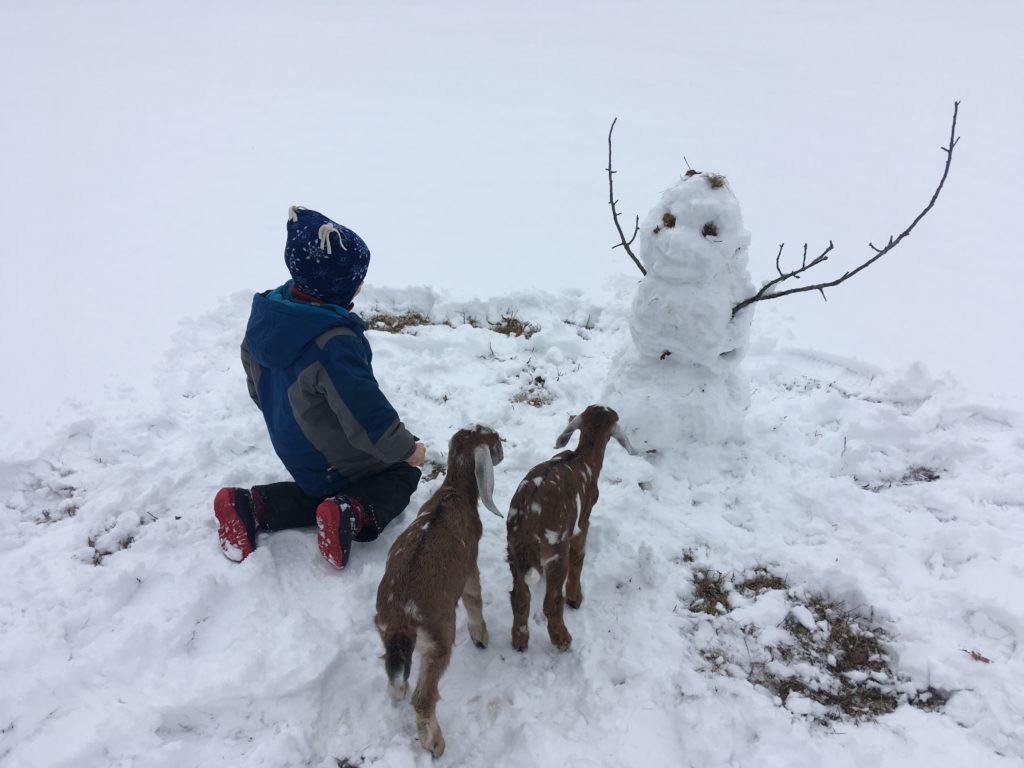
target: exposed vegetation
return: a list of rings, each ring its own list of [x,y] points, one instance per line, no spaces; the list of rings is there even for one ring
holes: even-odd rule
[[[529,338],[540,330],[540,327],[524,321],[517,317],[516,313],[510,309],[503,313],[499,321],[495,323],[489,323],[491,330],[498,333],[510,336]]]
[[[409,311],[400,314],[388,313],[377,313],[370,316],[365,320],[370,329],[394,334],[402,332],[408,328],[434,324],[431,320],[419,312]]]
[[[731,608],[728,595],[727,580],[725,575],[716,571],[707,570],[694,573],[694,598],[689,605],[690,611],[706,613],[715,616],[728,612]]]
[[[535,375],[529,381],[523,389],[513,395],[511,401],[515,403],[524,403],[533,407],[539,408],[549,404],[554,400],[553,396],[546,388],[546,381],[543,376]]]
[[[91,536],[87,538],[87,546],[94,551],[90,563],[95,566],[101,566],[105,558],[119,551],[127,550],[133,544],[135,540],[134,536],[127,536],[118,540],[117,544],[113,549],[97,546],[97,541],[96,537]]]
[[[430,482],[442,475],[446,473],[446,468],[444,464],[437,462],[427,460],[422,469],[422,481]]]
[[[861,483],[859,487],[872,492],[879,492],[897,486],[904,486],[937,481],[941,476],[936,470],[920,465],[912,465],[899,478],[888,478],[876,483]]]
[[[785,706],[794,695],[809,700],[809,704],[787,707],[796,714],[805,714],[822,723],[840,720],[865,721],[893,711],[903,702],[930,712],[941,709],[948,697],[933,687],[907,695],[906,682],[898,677],[886,648],[887,633],[863,615],[847,610],[839,601],[818,593],[802,596],[790,588],[787,580],[760,565],[739,579],[706,568],[693,573],[694,597],[689,606],[691,612],[722,618],[732,611],[731,592],[756,600],[771,591],[785,590],[788,611],[781,625],[785,636],[758,647],[757,640],[765,629],[751,623],[738,628],[743,637],[743,653],[730,651],[725,625],[719,627],[718,642],[700,651],[711,673],[741,675],[774,694]],[[684,552],[681,562],[692,562],[692,553]]]
[[[41,515],[37,518],[37,522],[41,524],[51,524],[73,517],[77,514],[79,508],[77,504],[71,501],[67,501],[52,509],[47,508],[42,510]]]
[[[759,566],[753,570],[752,574],[737,582],[736,590],[748,596],[757,596],[772,590],[787,590],[789,586],[785,579],[769,572],[766,568]]]
[[[899,702],[896,676],[890,666],[890,659],[881,643],[883,633],[845,610],[841,604],[822,595],[815,595],[806,600],[803,606],[794,606],[783,625],[793,639],[792,643],[782,641],[770,649],[774,661],[752,665],[750,680],[767,688],[785,703],[794,692],[826,707],[825,721],[846,717],[856,720],[872,718],[894,711]],[[785,664],[773,663],[777,658]],[[797,613],[802,607],[807,612]]]
[[[375,311],[367,316],[366,322],[369,329],[394,334],[424,326],[439,325],[454,327],[457,323],[447,320],[436,322],[420,312],[412,310],[401,312],[391,312]],[[515,310],[510,308],[502,313],[498,321],[486,323],[486,327],[496,333],[529,339],[532,335],[540,331],[540,327],[519,318]],[[485,327],[476,316],[462,311],[462,323],[475,328]]]

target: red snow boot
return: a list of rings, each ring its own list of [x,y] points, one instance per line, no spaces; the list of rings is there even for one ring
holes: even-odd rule
[[[335,568],[342,569],[347,565],[354,535],[362,529],[366,515],[364,508],[358,500],[345,495],[339,495],[322,501],[315,511],[318,529],[318,543],[321,554]]]
[[[252,495],[248,489],[226,487],[217,492],[214,501],[214,512],[219,524],[218,534],[221,550],[230,561],[241,562],[256,549],[256,521]]]

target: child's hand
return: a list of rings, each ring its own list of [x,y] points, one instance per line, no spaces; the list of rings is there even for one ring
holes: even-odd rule
[[[422,467],[425,462],[425,444],[421,442],[417,442],[413,453],[410,457],[406,459],[406,463],[414,467]]]

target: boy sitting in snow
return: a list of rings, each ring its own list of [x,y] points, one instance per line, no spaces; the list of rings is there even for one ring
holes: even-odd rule
[[[360,236],[316,212],[295,206],[289,209],[285,261],[293,279],[276,289],[255,295],[241,352],[250,395],[263,414],[274,449],[296,482],[281,482],[250,488],[222,488],[213,499],[221,549],[230,560],[242,561],[255,549],[257,530],[274,530],[317,525],[319,550],[332,565],[341,569],[348,563],[351,541],[372,541],[406,506],[419,481],[426,448],[406,428],[378,386],[371,367],[371,350],[364,333],[367,324],[350,310],[368,269],[370,253]]]

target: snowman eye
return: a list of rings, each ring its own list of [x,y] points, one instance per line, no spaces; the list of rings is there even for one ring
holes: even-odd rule
[[[666,212],[662,218],[662,222],[666,228],[671,228],[675,227],[676,223],[676,217],[670,212]]]
[[[701,233],[703,237],[716,237],[719,235],[717,225],[713,221],[709,221],[703,225],[702,231]]]

